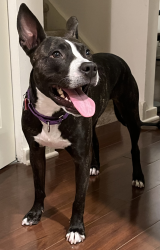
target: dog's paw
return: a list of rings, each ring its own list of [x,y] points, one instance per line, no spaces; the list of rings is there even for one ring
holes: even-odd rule
[[[41,215],[38,215],[34,216],[30,214],[28,214],[23,218],[22,222],[22,226],[26,226],[24,225],[30,226],[38,224],[41,218]]]
[[[132,178],[132,186],[139,188],[144,188],[145,186],[145,181],[144,176],[142,172],[136,173],[134,171]]]
[[[143,181],[137,180],[133,180],[132,182],[132,186],[140,188],[144,188],[144,186],[145,186]]]
[[[85,235],[82,235],[77,232],[69,232],[71,233],[67,233],[66,236],[66,240],[71,244],[76,244],[84,241],[85,239]]]
[[[36,209],[32,208],[25,216],[22,221],[22,226],[26,225],[29,226],[38,224],[41,218],[42,212],[43,214],[43,210],[42,208],[40,209]]]
[[[94,176],[99,175],[99,170],[97,170],[97,169],[93,167],[94,168],[90,168],[90,176]]]

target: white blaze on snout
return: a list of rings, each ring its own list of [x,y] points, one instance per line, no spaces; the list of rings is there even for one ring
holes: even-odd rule
[[[69,44],[70,44],[72,51],[73,55],[74,53],[75,58],[71,63],[69,69],[69,74],[68,74],[72,88],[76,88],[77,86],[77,81],[78,77],[79,79],[83,77],[81,72],[80,71],[80,65],[81,67],[82,63],[87,62],[92,62],[82,56],[77,49],[75,45],[71,42],[67,40],[64,40]],[[96,85],[97,85],[99,78],[98,72],[97,70],[97,74]],[[80,84],[80,81],[79,82]]]

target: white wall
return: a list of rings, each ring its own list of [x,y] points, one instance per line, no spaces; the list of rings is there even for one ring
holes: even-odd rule
[[[66,0],[68,1],[60,0],[49,0],[56,8],[65,20],[68,20],[69,17],[74,15],[78,18],[79,22],[79,30],[80,36],[89,46],[94,52],[101,52],[108,51],[110,48],[110,41],[111,19],[111,2],[115,0],[102,0],[98,1],[94,0],[75,0],[77,1],[71,0]]]
[[[45,2],[49,7],[49,11],[47,13],[47,27],[45,27],[46,32],[47,31],[51,31],[61,29],[65,29],[66,27],[66,23],[65,19],[61,17],[62,18],[59,18],[59,14],[57,10],[54,7],[49,1],[50,0],[44,0],[44,4]]]
[[[154,85],[155,69],[156,47],[158,18],[159,0],[106,0],[97,1],[89,0],[76,0],[78,1],[70,0],[65,1],[63,0],[49,0],[66,20],[73,15],[78,16],[80,36],[85,43],[95,52],[109,52],[120,56],[128,63],[137,82],[139,87],[140,97],[140,114],[142,119],[157,119],[156,110],[153,106]]]

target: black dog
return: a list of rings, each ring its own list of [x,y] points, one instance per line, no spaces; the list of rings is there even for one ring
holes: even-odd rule
[[[44,208],[45,188],[45,146],[50,146],[54,148],[65,148],[70,153],[74,160],[76,169],[76,193],[69,230],[66,236],[68,241],[75,244],[84,240],[85,234],[83,219],[86,191],[88,186],[89,174],[94,175],[98,174],[100,166],[99,159],[99,149],[98,142],[95,131],[96,124],[98,119],[105,109],[109,100],[113,100],[116,115],[119,121],[128,128],[131,137],[133,170],[132,185],[140,188],[144,187],[144,177],[141,169],[139,148],[137,143],[139,138],[141,125],[143,125],[139,118],[138,103],[139,96],[136,82],[127,64],[120,58],[114,55],[102,53],[91,55],[89,49],[83,44],[78,41],[78,23],[76,17],[71,17],[68,21],[66,27],[66,33],[64,37],[47,37],[39,22],[25,4],[20,5],[17,21],[17,25],[19,36],[19,41],[21,46],[29,57],[33,68],[30,77],[30,85],[26,95],[22,117],[22,128],[30,148],[30,160],[33,170],[35,190],[35,200],[32,208],[25,216],[21,225],[28,225],[37,224],[40,220]]]

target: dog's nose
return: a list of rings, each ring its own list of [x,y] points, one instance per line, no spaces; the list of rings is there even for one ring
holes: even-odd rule
[[[95,63],[91,62],[85,62],[83,63],[82,63],[80,68],[82,73],[89,77],[90,78],[94,77],[95,75],[96,77],[97,71],[97,65]]]

